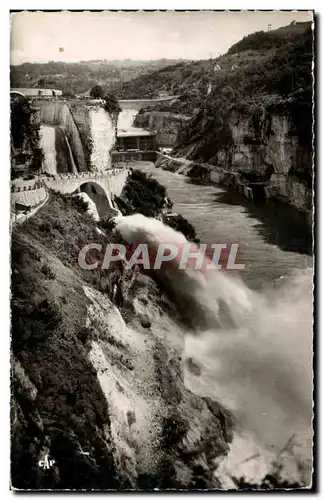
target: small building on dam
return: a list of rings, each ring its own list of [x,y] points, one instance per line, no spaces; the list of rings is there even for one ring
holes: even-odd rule
[[[126,131],[122,130],[118,130],[116,140],[115,149],[111,152],[112,164],[115,164],[119,162],[138,161],[150,161],[155,162],[156,158],[156,132],[144,129],[134,127]]]

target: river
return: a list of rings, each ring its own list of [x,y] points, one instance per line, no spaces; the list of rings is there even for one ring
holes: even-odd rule
[[[245,270],[240,272],[244,281],[252,288],[261,289],[270,283],[299,269],[312,268],[311,245],[311,235],[304,220],[287,207],[280,205],[255,205],[234,191],[227,191],[215,185],[211,186],[198,184],[183,176],[152,167],[152,163],[134,163],[134,167],[151,174],[157,180],[167,188],[167,192],[173,203],[173,211],[181,214],[192,223],[202,243],[238,242],[243,251]]]
[[[285,477],[308,484],[311,467],[312,349],[312,271],[311,238],[305,222],[285,205],[253,204],[235,192],[212,186],[198,184],[183,176],[154,168],[152,164],[143,162],[131,166],[147,172],[167,188],[167,193],[174,203],[173,210],[181,214],[193,224],[202,243],[238,242],[243,248],[245,271],[237,271],[245,283],[234,285],[228,271],[222,285],[217,274],[212,278],[213,287],[207,287],[196,300],[207,305],[217,292],[223,297],[233,317],[240,309],[241,298],[247,293],[250,303],[250,312],[243,316],[237,329],[223,328],[219,331],[211,330],[192,335],[184,330],[185,346],[183,358],[190,357],[201,369],[199,376],[184,369],[184,384],[193,392],[220,402],[236,416],[241,427],[236,433],[229,455],[220,465],[217,473],[225,487],[233,487],[229,475],[242,476],[259,481],[271,468],[272,461],[280,457]],[[191,293],[188,283],[176,282],[176,288],[181,293]],[[290,442],[294,443],[284,457],[280,453]]]
[[[228,309],[233,319],[238,314],[242,296],[249,296],[249,309],[236,328],[201,331],[195,336],[183,329],[184,347],[183,359],[192,358],[202,370],[198,377],[184,366],[184,381],[186,386],[195,393],[220,402],[235,414],[243,429],[236,435],[227,461],[222,464],[222,474],[227,477],[228,471],[247,476],[247,471],[240,468],[239,463],[258,468],[258,473],[251,469],[251,477],[263,476],[276,452],[282,448],[292,436],[297,436],[298,461],[292,459],[292,477],[298,477],[300,458],[308,463],[303,465],[308,477],[311,466],[311,390],[312,296],[311,283],[312,261],[311,235],[304,220],[287,207],[279,204],[253,204],[234,191],[197,183],[184,176],[155,168],[150,162],[134,162],[132,166],[150,174],[166,187],[168,195],[173,202],[173,211],[181,214],[192,223],[202,243],[238,243],[242,250],[245,269],[239,272],[245,284],[233,283],[229,274],[220,282],[218,273],[197,302],[212,299],[215,291],[229,300]],[[131,128],[136,110],[123,110],[118,121],[118,129]],[[43,140],[50,135],[49,131],[43,130]],[[186,289],[180,282],[177,289]],[[248,458],[255,454],[257,458],[252,461]],[[171,328],[167,335],[175,335]],[[148,227],[147,236],[153,237]],[[264,458],[265,466],[259,467]]]

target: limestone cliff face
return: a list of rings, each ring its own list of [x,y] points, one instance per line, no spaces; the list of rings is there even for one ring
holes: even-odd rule
[[[173,147],[178,141],[181,128],[190,118],[184,115],[175,114],[161,111],[155,111],[147,111],[141,112],[136,116],[134,124],[136,126],[156,130],[157,134],[157,141],[159,146],[166,147]]]
[[[312,155],[307,146],[301,143],[295,129],[291,116],[287,115],[262,115],[256,124],[251,120],[234,115],[229,124],[232,132],[233,144],[228,150],[221,151],[218,157],[219,164],[244,173],[254,173],[257,180],[269,181],[266,193],[269,197],[280,198],[286,201],[297,209],[306,212],[311,211],[312,197],[311,183],[312,175]]]
[[[173,156],[186,158],[194,161],[198,164],[204,163],[210,165],[209,170],[215,170],[214,178],[218,178],[216,174],[222,171],[229,172],[240,178],[243,183],[263,182],[265,186],[265,195],[269,198],[277,198],[310,215],[312,210],[312,155],[310,145],[301,141],[290,113],[282,114],[270,113],[260,109],[256,113],[249,116],[232,112],[225,122],[218,121],[217,126],[206,131],[203,117],[198,125],[191,141],[183,140],[183,135],[173,151]],[[207,117],[211,122],[216,124],[217,118]]]

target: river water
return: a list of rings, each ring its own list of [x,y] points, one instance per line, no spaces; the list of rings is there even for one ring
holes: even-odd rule
[[[219,243],[238,242],[243,248],[244,271],[237,271],[244,283],[235,285],[229,272],[225,272],[225,280],[221,281],[216,274],[212,279],[212,288],[207,287],[196,300],[207,304],[217,291],[224,299],[233,318],[239,310],[242,296],[249,296],[250,312],[243,315],[238,327],[196,332],[194,336],[184,330],[185,347],[183,356],[191,358],[201,369],[199,376],[184,369],[185,385],[195,393],[218,401],[233,412],[241,426],[237,431],[228,457],[220,465],[217,473],[225,487],[233,487],[229,476],[243,476],[258,482],[271,468],[271,462],[280,458],[286,479],[309,484],[311,464],[312,352],[312,272],[311,237],[305,221],[286,206],[251,203],[235,192],[227,191],[219,187],[198,184],[183,176],[158,169],[151,164],[142,162],[132,166],[150,174],[167,188],[167,193],[174,203],[173,211],[180,213],[193,224],[202,243]],[[178,281],[175,286],[180,293],[191,293],[187,285]],[[293,443],[290,450],[282,456],[280,450],[286,449],[287,443]]]
[[[287,207],[280,205],[256,205],[248,201],[242,196],[234,192],[227,191],[215,185],[211,186],[194,183],[189,178],[153,167],[151,162],[134,164],[134,167],[151,174],[157,180],[167,188],[167,192],[173,203],[173,211],[181,214],[192,223],[202,243],[220,243],[237,242],[242,249],[245,266],[245,270],[240,272],[242,278],[251,288],[260,289],[272,282],[293,272],[297,269],[312,268],[311,243],[311,235],[304,220]]]
[[[189,178],[155,168],[152,163],[136,162],[132,166],[150,174],[167,188],[167,193],[173,202],[173,211],[181,214],[192,223],[202,243],[222,243],[237,242],[242,250],[245,269],[239,272],[245,285],[234,286],[230,277],[224,281],[224,296],[232,294],[234,299],[228,307],[234,318],[242,293],[250,296],[250,311],[236,330],[202,331],[196,337],[185,331],[185,355],[197,361],[202,373],[198,377],[185,369],[185,384],[194,392],[221,402],[237,416],[247,434],[237,434],[223,473],[238,471],[240,463],[257,451],[257,460],[248,463],[259,468],[257,474],[255,470],[251,471],[251,477],[262,477],[268,466],[260,469],[261,456],[266,462],[274,457],[269,451],[281,449],[292,435],[300,436],[303,450],[301,458],[310,461],[311,368],[312,304],[311,276],[312,272],[311,237],[305,221],[285,206],[252,203],[233,191],[225,190],[215,185],[211,186],[194,183]],[[127,129],[131,127],[136,111],[124,109],[118,120],[118,129]],[[49,130],[44,130],[42,135],[44,143],[51,134]],[[53,170],[53,157],[47,159]],[[219,289],[217,274],[213,283]],[[305,469],[309,471],[310,465],[305,464]]]

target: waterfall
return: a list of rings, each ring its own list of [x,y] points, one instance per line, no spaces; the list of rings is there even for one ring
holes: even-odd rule
[[[120,113],[118,117],[118,121],[117,126],[118,130],[125,130],[123,131],[129,130],[132,126],[135,118],[138,113],[138,110],[132,109],[123,109]]]
[[[56,151],[55,146],[55,127],[51,126],[42,125],[40,128],[40,146],[43,150],[44,154],[43,170],[47,173],[52,175],[56,175],[57,171]]]
[[[94,107],[89,112],[91,126],[92,142],[91,165],[93,170],[104,172],[111,167],[111,160],[110,153],[115,141],[115,127],[109,114],[101,107]]]
[[[312,391],[312,270],[300,271],[272,290],[262,293],[251,290],[240,280],[231,276],[229,272],[215,269],[197,270],[193,268],[179,269],[179,260],[173,260],[154,272],[172,298],[194,321],[194,329],[184,328],[184,357],[200,367],[198,375],[190,370],[190,363],[185,365],[185,384],[194,392],[202,396],[207,396],[221,403],[233,413],[240,425],[241,431],[247,432],[253,442],[262,449],[275,455],[293,438],[295,447],[289,457],[298,474],[302,466],[309,484],[312,458],[311,451]],[[150,256],[155,254],[160,243],[174,244],[179,250],[186,242],[184,236],[159,221],[137,214],[132,216],[116,218],[116,229],[127,243],[147,244]]]
[[[66,144],[68,149],[70,162],[72,166],[72,173],[78,173],[78,170],[75,163],[73,156],[71,147],[68,139],[66,135],[64,133]]]
[[[63,131],[69,142],[68,148],[73,151],[73,158],[77,167],[77,171],[87,171],[87,166],[82,143],[79,131],[70,109],[66,104],[59,101],[55,102],[49,101],[41,101],[39,102],[35,101],[35,106],[39,108],[39,114],[41,122],[45,125],[60,127]],[[67,171],[67,169],[63,168],[63,172]]]

